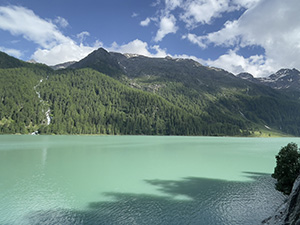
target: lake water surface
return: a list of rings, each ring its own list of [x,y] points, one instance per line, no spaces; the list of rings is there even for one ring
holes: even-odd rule
[[[274,181],[271,177],[275,164],[275,156],[282,146],[290,142],[300,143],[300,138],[252,138],[147,136],[28,136],[2,135],[0,139],[0,224],[8,225],[13,224],[112,224],[206,224],[232,224],[258,224],[272,213],[285,198],[274,189]]]

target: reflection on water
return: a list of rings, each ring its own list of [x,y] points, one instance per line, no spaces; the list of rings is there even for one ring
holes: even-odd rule
[[[42,153],[42,165],[44,169],[46,164],[47,158],[47,148],[43,148]]]

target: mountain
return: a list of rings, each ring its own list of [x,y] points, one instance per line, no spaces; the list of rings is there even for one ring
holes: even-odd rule
[[[66,69],[56,71],[44,65],[36,64],[27,64],[14,58],[8,57],[2,61],[17,67],[0,69],[0,133],[30,133],[34,131],[45,134],[127,134],[168,135],[224,135],[229,136],[300,135],[300,102],[296,99],[277,90],[239,78],[221,69],[206,67],[191,59],[153,58],[143,56],[110,52],[100,48],[78,62],[71,65]]]
[[[55,70],[62,69],[66,69],[66,68],[71,66],[77,62],[75,61],[71,61],[63,63],[62,63],[52,66],[50,66],[51,68]]]
[[[273,74],[269,75],[271,76],[260,78],[254,78],[251,74],[243,73],[236,75],[240,78],[245,79],[252,82],[262,84],[278,90],[285,90],[289,92],[300,92],[300,71],[299,71],[295,69],[282,69]]]
[[[76,64],[76,68],[92,68],[105,73],[126,85],[131,87],[156,94],[183,109],[190,114],[201,117],[207,124],[207,133],[204,135],[225,134],[224,130],[229,130],[234,126],[238,126],[241,133],[251,134],[259,132],[265,128],[267,132],[278,131],[295,134],[299,132],[294,124],[299,118],[293,111],[299,104],[297,100],[271,88],[241,79],[228,72],[221,69],[206,67],[191,59],[153,58],[130,54],[123,54],[106,51],[100,48]],[[111,73],[107,72],[108,62],[114,62],[108,66],[113,69]],[[106,63],[98,64],[104,58]],[[118,71],[118,77],[113,71]]]
[[[94,69],[102,73],[110,75],[115,77],[121,74],[122,74],[122,70],[118,64],[118,62],[112,55],[102,48],[99,48],[99,49],[93,52],[89,55],[83,59],[76,63],[75,63],[67,68],[72,68],[76,69],[81,68],[89,68]]]
[[[280,70],[274,74],[273,74],[266,78],[260,78],[259,81],[264,84],[269,86],[275,89],[284,89],[292,91],[300,91],[300,73],[298,70],[294,69],[282,69]]]
[[[4,69],[9,68],[15,68],[22,67],[26,66],[26,63],[13,57],[8,55],[5,53],[0,51],[0,68]]]
[[[109,52],[101,48],[100,48],[89,55],[85,58],[71,66],[68,68],[91,68],[115,78],[118,73],[119,78],[123,75],[132,80],[136,78],[142,79],[145,81],[151,77],[152,81],[155,79],[162,82],[167,81],[178,82],[182,82],[189,85],[193,85],[198,88],[200,87],[208,90],[206,87],[213,84],[216,88],[220,88],[220,85],[231,86],[239,85],[242,82],[233,75],[223,70],[206,67],[195,61],[190,59],[173,59],[169,57],[163,58],[153,58],[132,54],[124,54]],[[213,90],[210,87],[209,90]]]
[[[254,77],[252,74],[246,72],[240,73],[236,76],[242,79],[250,81],[256,83],[260,83],[259,80],[258,80],[255,78]]]
[[[28,63],[37,64],[38,62],[33,59],[27,61]]]

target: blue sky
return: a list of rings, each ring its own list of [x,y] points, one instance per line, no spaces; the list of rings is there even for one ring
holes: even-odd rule
[[[164,57],[168,55],[174,57],[192,58],[207,66],[219,67],[236,74],[240,72],[249,72],[256,76],[264,76],[269,75],[281,68],[300,68],[300,60],[298,60],[300,53],[300,0],[142,0],[87,0],[83,1],[75,0],[53,0],[49,1],[33,0],[0,0],[0,50],[23,60],[33,59],[39,62],[52,65],[68,61],[79,60],[101,46],[109,51],[139,54],[154,57]]]

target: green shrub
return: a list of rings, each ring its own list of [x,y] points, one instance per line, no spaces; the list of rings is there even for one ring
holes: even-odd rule
[[[273,178],[277,179],[276,188],[277,190],[282,192],[287,195],[289,195],[290,194],[292,190],[293,184],[295,180],[299,174],[300,170],[300,161],[299,163],[300,156],[297,144],[293,143],[290,143],[286,146],[281,148],[280,152],[276,156],[276,166],[272,175]]]

